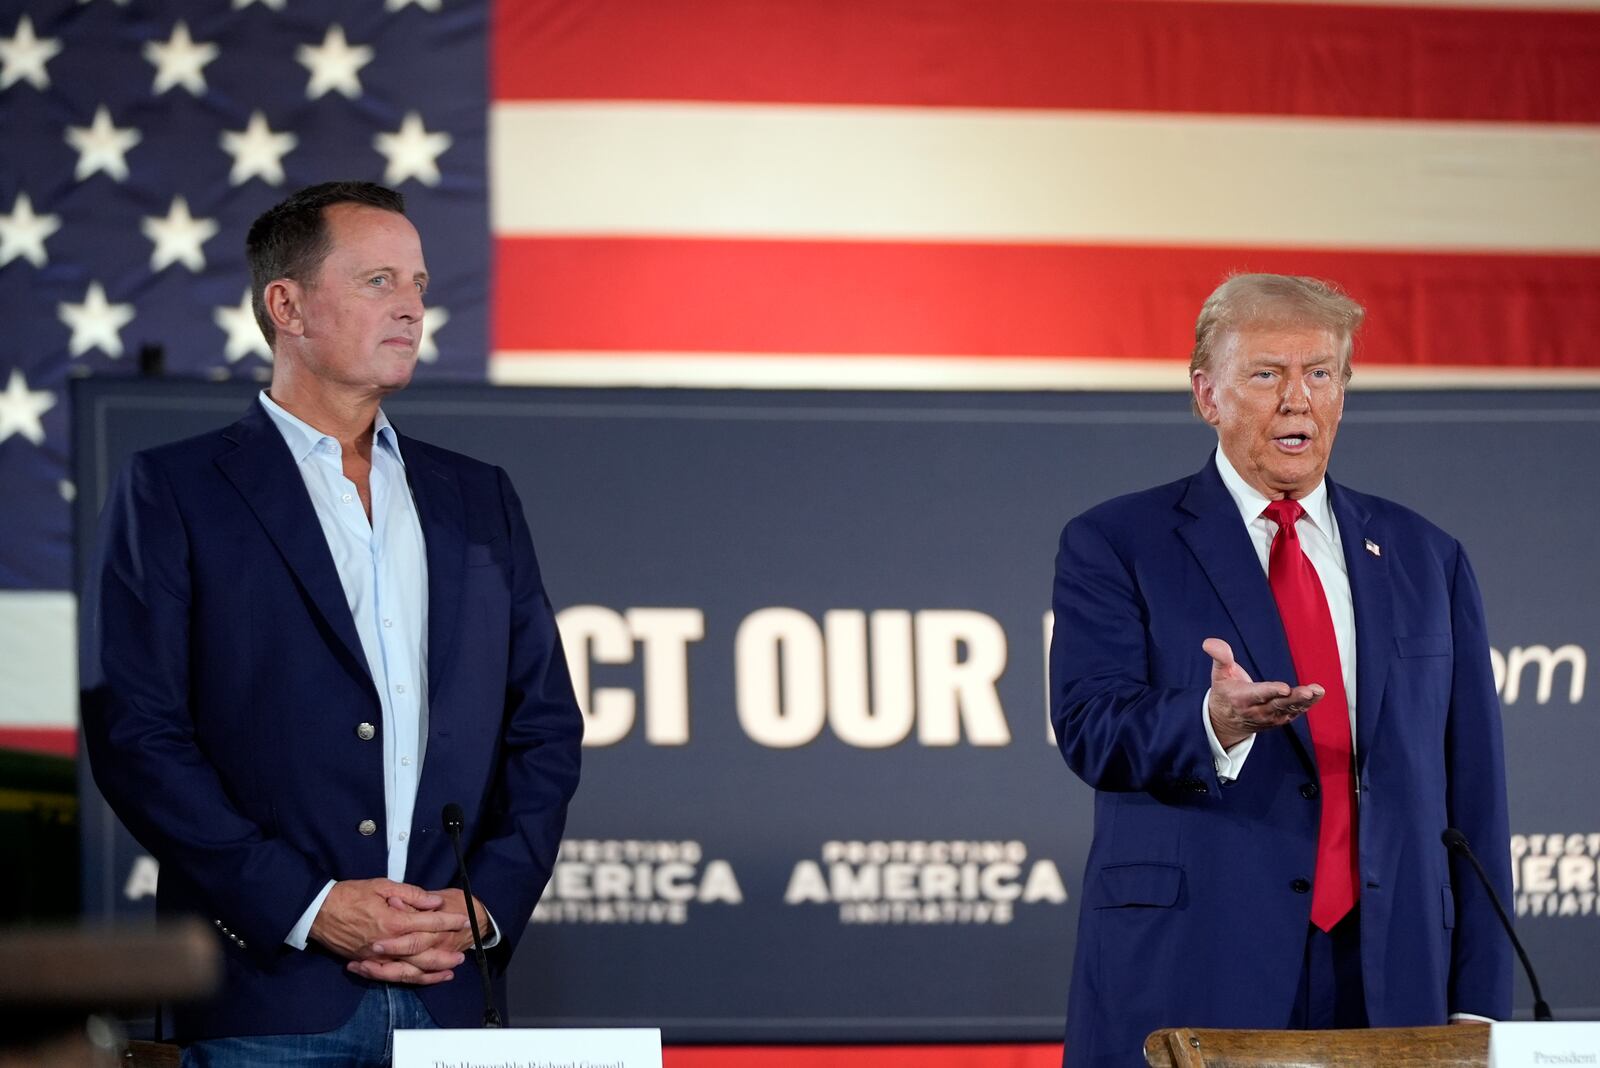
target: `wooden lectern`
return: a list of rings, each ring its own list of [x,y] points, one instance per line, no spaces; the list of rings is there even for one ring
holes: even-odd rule
[[[1431,1027],[1307,1031],[1168,1028],[1152,1032],[1143,1044],[1146,1063],[1154,1068],[1367,1068],[1378,1064],[1390,1068],[1487,1068],[1489,1028],[1481,1023]]]

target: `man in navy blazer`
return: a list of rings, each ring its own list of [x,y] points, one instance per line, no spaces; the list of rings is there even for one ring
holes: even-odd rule
[[[474,1026],[483,1020],[482,988],[464,952],[471,942],[452,847],[439,821],[446,804],[460,804],[472,890],[489,921],[495,996],[504,1014],[503,972],[550,874],[579,772],[581,717],[519,499],[501,469],[397,434],[378,405],[410,380],[421,335],[427,275],[419,239],[397,193],[368,183],[329,183],[301,191],[259,218],[248,236],[256,313],[276,358],[271,387],[232,427],[138,454],[110,492],[84,611],[83,730],[96,781],[118,815],[161,864],[158,912],[200,914],[214,925],[224,956],[221,995],[169,1018],[187,1064],[384,1063],[393,1027]]]
[[[1324,476],[1343,406],[1353,339],[1364,311],[1333,287],[1310,279],[1241,274],[1214,291],[1198,318],[1191,376],[1195,411],[1218,432],[1219,449],[1196,475],[1094,507],[1065,526],[1057,560],[1050,684],[1053,724],[1067,765],[1095,790],[1095,832],[1085,871],[1064,1057],[1072,1065],[1139,1065],[1145,1035],[1162,1026],[1277,1028],[1425,1025],[1508,1015],[1511,953],[1486,895],[1464,866],[1453,870],[1440,833],[1456,827],[1471,841],[1502,897],[1510,893],[1509,838],[1498,704],[1478,587],[1463,549],[1453,538],[1403,506],[1338,486]],[[1325,608],[1301,610],[1278,583],[1309,561],[1303,593]],[[1315,626],[1327,668],[1312,678],[1295,670]],[[1263,513],[1290,508],[1281,525]]]

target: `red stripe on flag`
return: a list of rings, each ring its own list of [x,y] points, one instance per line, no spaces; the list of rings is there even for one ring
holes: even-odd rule
[[[957,0],[909,5],[839,0],[706,0],[668,4],[653,0],[496,0],[492,90],[497,99],[672,100],[1085,109],[1579,123],[1600,122],[1600,15],[1592,12],[1126,0]]]
[[[1399,364],[1600,368],[1600,257],[1197,248],[601,238],[503,238],[498,241],[493,336],[496,350],[582,350],[1138,358],[1186,357],[1192,344],[1192,322],[1205,296],[1230,272],[1249,270],[1313,275],[1335,280],[1370,308],[1358,355],[1365,361]]]
[[[663,1068],[859,1068],[862,1064],[878,1068],[1060,1068],[1063,1047],[1059,1044],[945,1046],[770,1047],[666,1047],[663,1051]]]
[[[77,731],[72,728],[38,728],[0,727],[0,749],[6,749],[48,753],[75,758],[77,750]]]

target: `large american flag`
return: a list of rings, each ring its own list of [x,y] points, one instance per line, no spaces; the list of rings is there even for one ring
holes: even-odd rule
[[[1336,278],[1371,307],[1356,383],[1415,385],[1600,383],[1600,1],[1372,4],[1100,0],[5,0],[0,7],[0,684],[0,740],[71,750],[74,713],[67,379],[78,374],[136,374],[140,349],[160,349],[169,375],[263,376],[269,364],[245,303],[244,229],[292,187],[339,176],[385,180],[406,192],[435,276],[423,375],[522,383],[940,388],[1182,388],[1193,312],[1223,274],[1245,268]]]

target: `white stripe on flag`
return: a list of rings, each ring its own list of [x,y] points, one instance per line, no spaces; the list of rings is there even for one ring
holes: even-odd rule
[[[505,351],[494,353],[489,363],[489,382],[504,386],[613,386],[794,389],[1059,390],[1085,389],[1186,392],[1188,367],[1184,360],[1085,359],[919,356],[851,356],[742,353]],[[1600,369],[1516,369],[1460,367],[1358,366],[1352,390],[1417,389],[1600,388]]]
[[[0,727],[73,728],[77,726],[78,688],[76,660],[76,598],[71,592],[0,590]]]
[[[787,106],[523,102],[492,108],[492,221],[499,235],[680,235],[823,239],[872,239],[1468,250],[1600,251],[1600,127],[1512,124],[1182,116],[1131,113]]]

